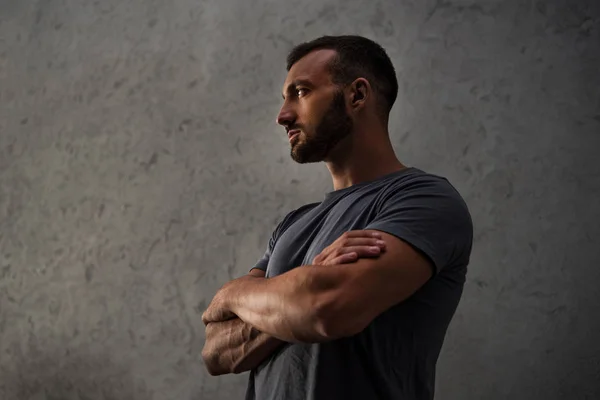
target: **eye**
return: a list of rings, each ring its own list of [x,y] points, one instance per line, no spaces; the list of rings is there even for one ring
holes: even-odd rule
[[[302,96],[307,94],[307,89],[303,88],[296,88],[296,93],[298,97],[302,97]]]

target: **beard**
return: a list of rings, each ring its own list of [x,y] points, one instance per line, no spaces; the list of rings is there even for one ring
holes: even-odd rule
[[[342,91],[336,92],[328,109],[314,131],[314,134],[309,134],[303,131],[298,135],[292,145],[290,154],[292,159],[300,164],[320,162],[326,160],[332,149],[341,141],[351,134],[353,127],[353,122],[346,112],[344,95]]]

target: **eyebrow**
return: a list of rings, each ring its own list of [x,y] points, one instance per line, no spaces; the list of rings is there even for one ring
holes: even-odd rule
[[[305,79],[296,79],[289,84],[286,89],[286,92],[289,93],[297,86],[304,86],[311,87],[313,86],[311,82],[309,80]],[[285,93],[282,93],[282,97],[285,101]]]

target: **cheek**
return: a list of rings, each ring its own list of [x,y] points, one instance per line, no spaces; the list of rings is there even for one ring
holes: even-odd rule
[[[312,96],[300,102],[299,106],[299,110],[305,118],[309,119],[313,121],[321,119],[328,108],[329,108],[330,102],[323,96],[315,97],[317,96]]]
[[[311,131],[315,129],[319,124],[323,117],[324,113],[322,109],[317,106],[308,107],[304,110],[301,118],[301,122],[307,131]]]

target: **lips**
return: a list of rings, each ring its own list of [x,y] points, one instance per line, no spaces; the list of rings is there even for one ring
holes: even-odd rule
[[[300,131],[299,129],[296,129],[288,131],[288,138],[290,139],[297,134],[301,132]]]

